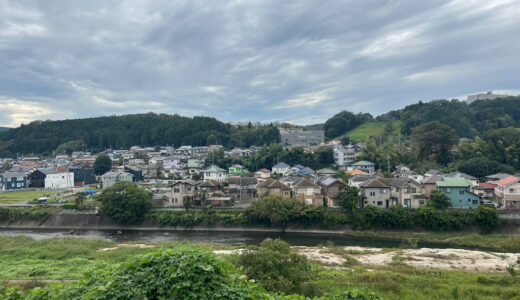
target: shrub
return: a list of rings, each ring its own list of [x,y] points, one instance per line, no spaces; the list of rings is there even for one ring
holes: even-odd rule
[[[310,271],[311,267],[307,261],[306,257],[293,252],[289,245],[285,242],[279,239],[273,240],[268,238],[261,243],[258,247],[252,247],[244,251],[239,257],[236,262],[237,265],[242,267],[247,276],[259,282],[265,289],[269,291],[289,293],[301,292],[303,286],[312,276]]]
[[[479,206],[475,211],[474,216],[475,214],[475,219],[476,223],[480,228],[482,234],[488,234],[490,233],[499,226],[500,222],[499,218],[498,213],[495,208],[487,207],[483,206]]]
[[[118,182],[109,188],[105,189],[101,195],[97,198],[101,203],[100,212],[107,215],[118,223],[125,224],[132,224],[142,221],[145,215],[151,206],[152,195],[151,193],[140,188],[135,183],[127,182]]]

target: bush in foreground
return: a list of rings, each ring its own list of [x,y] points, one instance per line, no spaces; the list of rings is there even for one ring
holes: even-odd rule
[[[163,249],[143,255],[137,256],[125,263],[114,265],[100,265],[85,274],[79,282],[71,283],[52,284],[43,288],[37,288],[24,292],[14,288],[5,288],[0,286],[0,299],[4,300],[67,299],[199,299],[275,299],[300,300],[311,299],[300,295],[286,295],[266,292],[263,288],[242,274],[228,261],[202,248],[184,245],[170,249]],[[377,294],[369,290],[364,289],[352,288],[314,298],[324,300],[357,299],[361,300],[380,299]],[[268,246],[275,254],[279,252],[286,253],[285,245],[270,241]],[[283,276],[292,276],[290,273]]]

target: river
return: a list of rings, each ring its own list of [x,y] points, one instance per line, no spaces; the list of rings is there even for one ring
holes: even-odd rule
[[[329,235],[306,233],[283,233],[261,232],[220,231],[150,231],[128,230],[119,231],[113,230],[76,230],[72,231],[62,230],[38,229],[0,229],[0,235],[11,236],[19,236],[23,235],[31,237],[37,240],[58,237],[76,237],[92,239],[102,239],[120,243],[123,242],[158,242],[177,241],[218,243],[233,246],[258,244],[263,240],[267,238],[279,238],[295,246],[317,246],[321,244],[327,244],[330,240],[334,245],[343,246],[355,246],[385,248],[395,248],[400,246],[402,242],[395,240],[391,240],[353,237],[340,235]],[[419,242],[417,247],[432,248],[446,248],[448,245],[433,243],[423,243]],[[472,249],[467,247],[462,247],[465,249]]]

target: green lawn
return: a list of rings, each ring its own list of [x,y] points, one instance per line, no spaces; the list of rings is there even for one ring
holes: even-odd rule
[[[373,137],[377,137],[383,134],[385,126],[388,122],[371,122],[363,124],[343,135],[349,138],[354,142],[364,141],[368,140],[371,136]],[[393,130],[392,135],[397,136],[401,129],[401,121],[397,120],[391,121],[393,124]]]
[[[53,197],[60,192],[54,191],[49,190],[47,191],[16,191],[6,192],[0,193],[0,204],[14,204],[22,201],[35,199],[41,197]]]

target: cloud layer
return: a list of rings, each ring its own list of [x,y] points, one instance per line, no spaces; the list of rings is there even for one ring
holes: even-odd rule
[[[37,119],[59,119],[143,112],[176,113],[183,115],[210,115],[225,121],[290,121],[301,124],[320,123],[341,109],[379,114],[417,101],[450,97],[488,90],[518,90],[520,74],[520,18],[520,1],[484,1],[274,1],[124,1],[30,1],[0,0],[0,125],[16,126]]]

